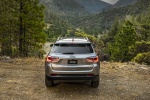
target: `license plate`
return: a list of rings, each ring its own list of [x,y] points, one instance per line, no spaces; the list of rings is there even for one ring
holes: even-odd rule
[[[68,60],[68,64],[77,64],[77,60]]]

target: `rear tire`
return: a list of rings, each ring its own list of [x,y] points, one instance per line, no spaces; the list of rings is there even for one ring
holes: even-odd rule
[[[46,76],[45,77],[45,83],[46,87],[54,87],[54,82],[52,80],[48,80]]]
[[[91,82],[91,87],[96,88],[99,86],[99,76],[97,80]]]

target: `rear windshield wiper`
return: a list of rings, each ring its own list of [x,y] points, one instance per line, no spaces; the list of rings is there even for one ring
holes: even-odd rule
[[[65,53],[61,53],[64,54],[75,54],[72,52],[63,52]]]

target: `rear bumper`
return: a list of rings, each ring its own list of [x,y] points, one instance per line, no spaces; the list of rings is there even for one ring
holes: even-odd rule
[[[99,79],[99,75],[87,76],[89,75],[58,75],[56,76],[47,76],[45,77],[49,80],[78,80],[81,81],[79,80],[86,81],[94,81]]]
[[[45,75],[49,76],[50,74],[54,74],[67,75],[67,74],[70,75],[74,74],[75,75],[80,74],[81,76],[86,74],[86,75],[90,74],[99,75],[100,67],[100,65],[98,64],[94,64],[90,67],[92,67],[92,69],[83,69],[85,70],[79,68],[84,68],[85,66],[84,67],[82,66],[83,67],[79,66],[78,67],[72,66],[67,66],[66,68],[66,66],[62,68],[59,70],[54,70],[51,66],[51,64],[46,64],[45,67]],[[56,68],[60,66],[55,66]]]

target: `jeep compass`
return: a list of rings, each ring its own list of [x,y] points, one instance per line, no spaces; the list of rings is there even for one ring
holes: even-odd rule
[[[45,62],[45,84],[47,87],[51,87],[54,86],[55,82],[59,81],[62,82],[90,82],[91,87],[97,88],[99,85],[99,74],[100,64],[99,59],[93,48],[93,46],[91,42],[90,42],[88,38],[78,37],[60,37],[62,38],[58,38],[57,40],[52,46],[51,50],[47,56]]]

